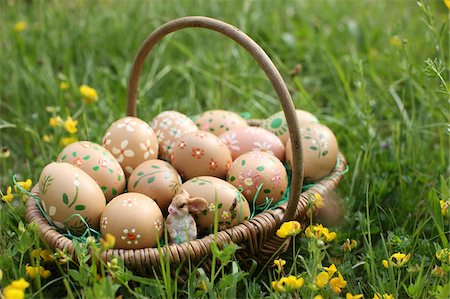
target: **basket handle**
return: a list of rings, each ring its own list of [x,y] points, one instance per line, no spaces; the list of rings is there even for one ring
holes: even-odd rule
[[[205,28],[219,32],[227,36],[235,41],[250,53],[264,71],[269,79],[278,96],[287,121],[289,131],[293,150],[293,165],[291,183],[291,191],[290,196],[282,222],[293,220],[296,216],[296,211],[302,188],[303,174],[303,159],[301,147],[300,133],[299,126],[294,105],[287,87],[279,72],[271,60],[261,47],[253,40],[248,36],[237,28],[231,25],[216,19],[200,16],[189,16],[173,20],[161,26],[151,33],[142,44],[135,57],[130,75],[127,99],[127,116],[136,116],[136,100],[138,83],[140,75],[145,59],[156,44],[165,36],[173,32],[186,28]]]

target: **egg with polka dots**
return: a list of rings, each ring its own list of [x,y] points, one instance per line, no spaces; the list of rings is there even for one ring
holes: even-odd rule
[[[158,142],[155,134],[152,128],[147,123],[136,117],[125,117],[113,123],[108,129],[105,135],[104,135],[102,143],[105,148],[110,151],[120,164],[125,173],[128,178],[136,167],[147,160],[156,159],[158,155]]]
[[[217,136],[234,128],[238,126],[248,126],[247,121],[236,113],[231,111],[221,110],[211,110],[203,113],[195,119],[195,123],[200,130],[207,131]]]

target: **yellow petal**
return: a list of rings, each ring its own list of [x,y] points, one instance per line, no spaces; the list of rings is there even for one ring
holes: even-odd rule
[[[329,276],[327,272],[321,272],[317,275],[316,280],[316,285],[320,288],[324,288],[326,284],[327,284],[329,280]]]

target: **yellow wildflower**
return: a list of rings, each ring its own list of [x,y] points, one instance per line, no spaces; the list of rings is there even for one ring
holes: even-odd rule
[[[28,26],[27,22],[23,21],[18,21],[20,22],[15,23],[14,28],[15,31],[19,33],[24,31],[26,30]]]
[[[45,279],[49,277],[50,277],[51,273],[49,270],[45,270],[45,268],[41,266],[37,266],[35,267],[27,265],[25,271],[26,271],[26,275],[32,279],[33,279],[37,276],[39,276]]]
[[[57,127],[61,126],[63,122],[60,116],[55,116],[57,117],[53,117],[49,119],[49,125],[52,127]]]
[[[78,141],[79,140],[75,137],[65,137],[60,140],[60,144],[63,146],[66,146],[70,144]]]
[[[50,143],[53,139],[53,135],[49,134],[51,135],[44,134],[42,137],[43,142],[48,143]]]
[[[78,123],[78,121],[77,120],[73,120],[72,117],[68,116],[64,123],[64,127],[66,131],[72,134],[76,133],[78,131],[76,127]]]
[[[31,285],[23,278],[18,279],[20,280],[16,280],[12,282],[11,282],[10,286],[17,289],[21,289],[23,290],[29,287]]]
[[[18,185],[27,191],[29,191],[31,189],[32,185],[32,180],[30,179],[25,180],[27,181],[21,181],[17,183]],[[15,191],[17,191],[16,185],[15,187]]]
[[[320,194],[316,193],[314,195],[314,206],[318,209],[319,209],[323,208],[325,204],[324,205],[324,200],[322,196]]]
[[[60,90],[65,90],[69,89],[70,85],[68,82],[63,81],[61,82],[60,82],[59,86]]]
[[[398,47],[402,45],[402,42],[399,36],[397,35],[395,35],[391,37],[389,41],[390,44],[395,47]]]
[[[405,254],[397,252],[392,255],[389,260],[390,264],[391,265],[398,268],[401,267],[403,267],[409,260],[411,255],[409,254]]]
[[[431,273],[432,275],[437,277],[441,277],[444,275],[444,271],[443,268],[437,265],[435,265],[435,266]]]
[[[9,285],[3,289],[3,295],[5,299],[22,299],[25,297],[25,293],[23,289],[20,289],[14,288]]]
[[[2,194],[2,200],[6,202],[12,202],[14,198],[14,194],[12,194],[12,190],[11,186],[8,186],[6,194]]]
[[[448,248],[444,248],[439,250],[436,252],[436,258],[442,262],[449,264],[450,264],[450,249]]]
[[[282,224],[280,228],[277,230],[276,235],[281,238],[286,238],[289,236],[294,236],[298,234],[301,230],[301,226],[299,222],[297,221],[290,221]]]
[[[325,242],[330,242],[336,238],[337,234],[334,232],[329,232],[328,228],[324,227],[321,223],[320,225],[308,226],[310,227],[306,228],[305,233],[308,238],[316,239],[320,239],[324,241]]]
[[[450,0],[444,0],[444,2],[448,9],[450,9]]]
[[[204,280],[201,280],[199,283],[199,287],[200,289],[205,291],[207,290],[207,286]]]
[[[321,289],[325,287],[325,286],[328,282],[330,278],[328,273],[324,271],[318,274],[315,280],[315,284]]]
[[[109,233],[108,232],[105,236],[105,238],[100,239],[102,249],[106,250],[109,249],[113,248],[115,244],[116,240],[115,236]]]
[[[330,280],[330,286],[334,293],[339,294],[341,293],[341,289],[345,287],[346,287],[347,283],[344,279],[340,272],[338,272],[338,277],[335,277]]]
[[[350,293],[346,293],[346,299],[359,299],[364,298],[364,295],[362,294],[353,295]]]
[[[272,287],[275,291],[280,293],[289,292],[296,290],[297,290],[302,287],[304,283],[304,279],[300,277],[298,278],[292,275],[291,275],[287,277],[282,277],[280,280],[276,281],[272,281]]]
[[[375,293],[373,299],[394,299],[393,295],[389,294],[385,294],[381,295],[379,293]]]
[[[86,85],[82,85],[79,89],[80,94],[82,95],[86,104],[90,104],[93,102],[98,100],[98,96],[96,90]]]
[[[279,271],[281,272],[283,268],[283,267],[286,263],[286,261],[282,259],[276,259],[278,260],[274,260],[274,266],[275,264],[278,268],[278,272]]]
[[[352,239],[352,240],[347,239],[343,244],[341,247],[341,250],[345,252],[351,252],[352,250],[353,249],[357,247],[357,241]]]
[[[447,216],[450,205],[450,202],[449,201],[441,200],[440,201],[441,213],[443,216]]]
[[[337,269],[335,265],[336,264],[333,264],[329,267],[323,267],[325,271],[326,270],[329,275],[329,277],[331,277],[335,274],[333,273],[336,273]]]
[[[69,262],[71,260],[70,256],[69,256],[62,250],[57,248],[54,257],[57,258],[58,258],[58,262],[61,264],[65,264]]]
[[[319,295],[317,295],[312,298],[314,299],[323,299],[323,296]]]
[[[383,260],[382,263],[382,264],[387,270],[389,267],[389,262],[387,260]]]
[[[3,278],[3,272],[0,268],[0,282]]]

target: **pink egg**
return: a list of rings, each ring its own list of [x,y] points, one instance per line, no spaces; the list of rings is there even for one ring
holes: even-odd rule
[[[270,132],[262,128],[254,127],[235,127],[229,131],[220,135],[220,139],[230,149],[233,160],[245,153],[252,151],[257,151],[266,152],[275,156],[280,160],[283,161],[285,156],[285,149],[283,144],[277,136]]]

